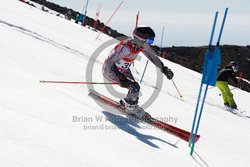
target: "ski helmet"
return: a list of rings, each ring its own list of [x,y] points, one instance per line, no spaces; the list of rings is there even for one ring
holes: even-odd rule
[[[235,73],[236,72],[239,70],[239,66],[237,62],[233,61],[232,60],[229,64],[229,65]]]
[[[142,42],[146,42],[148,44],[152,44],[154,40],[155,36],[155,31],[154,33],[153,29],[147,26],[139,26],[135,28],[133,32],[133,35],[135,39],[137,39]]]

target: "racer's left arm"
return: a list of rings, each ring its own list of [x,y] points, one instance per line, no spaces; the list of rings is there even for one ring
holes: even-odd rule
[[[164,65],[156,54],[155,52],[148,44],[144,43],[143,46],[143,48],[142,53],[154,64],[164,73],[162,74],[165,74],[168,79],[172,79],[174,75],[174,74],[171,69]]]

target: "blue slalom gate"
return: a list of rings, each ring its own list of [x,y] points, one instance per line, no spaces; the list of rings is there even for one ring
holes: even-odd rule
[[[196,106],[191,132],[190,134],[189,145],[191,148],[190,155],[193,155],[195,143],[197,136],[198,131],[203,110],[204,105],[209,85],[211,86],[215,86],[216,84],[218,66],[220,65],[221,61],[220,45],[220,41],[224,26],[228,10],[228,8],[226,8],[219,35],[214,53],[212,53],[212,43],[215,29],[218,15],[218,12],[216,12],[213,25],[212,32],[210,38],[209,46],[205,54],[205,60],[204,65],[202,78],[198,96]],[[203,85],[206,85],[205,90],[206,91],[202,91],[203,87]],[[202,97],[201,107],[200,105],[200,101]],[[197,116],[198,114],[198,118],[197,120]]]

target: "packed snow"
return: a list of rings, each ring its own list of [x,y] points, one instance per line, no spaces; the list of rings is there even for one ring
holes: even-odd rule
[[[67,20],[45,12],[16,0],[0,1],[0,74],[1,78],[0,87],[1,92],[0,99],[0,160],[1,166],[8,167],[81,167],[85,166],[98,167],[102,166],[117,167],[140,166],[148,167],[157,166],[210,166],[214,167],[227,166],[247,166],[250,162],[250,134],[248,128],[250,124],[249,93],[236,89],[232,90],[239,109],[237,116],[223,109],[223,103],[217,88],[213,87],[209,88],[199,131],[201,138],[196,144],[194,156],[189,155],[190,150],[188,143],[172,135],[121,115],[106,110],[99,106],[93,99],[88,96],[88,85],[66,84],[43,84],[38,81],[43,80],[68,81],[85,81],[88,74],[87,66],[90,61],[94,61],[92,76],[94,82],[103,82],[101,68],[104,61],[114,44],[103,50],[95,60],[90,58],[96,49],[112,39],[102,33],[96,41],[98,33]],[[156,70],[153,64],[149,63],[144,79],[141,85],[141,93],[140,104],[144,104],[151,96],[154,91],[160,91],[158,98],[145,110],[153,116],[177,127],[190,131],[192,124],[201,78],[201,74],[190,70],[172,62],[162,59],[165,65],[172,69],[175,75],[174,80],[183,97],[181,99],[172,82],[164,77],[162,88],[156,87]],[[141,54],[139,58],[131,69],[139,82],[147,59]],[[110,94],[104,85],[94,85],[96,90],[114,99],[119,100]],[[114,84],[114,89],[125,94],[126,90]]]

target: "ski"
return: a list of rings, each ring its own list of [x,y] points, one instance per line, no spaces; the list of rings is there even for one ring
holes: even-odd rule
[[[208,105],[217,107],[234,115],[245,119],[245,118],[249,119],[250,117],[249,115],[246,115],[247,111],[239,109],[233,109],[229,107],[222,106],[217,104],[213,104],[209,102],[206,102],[207,105],[208,103]]]
[[[138,118],[134,115],[128,114],[126,111],[126,107],[120,103],[99,93],[98,92],[93,90],[89,90],[89,96],[98,101],[115,109],[129,117],[135,118],[136,119],[144,123],[146,123],[157,128],[175,136],[187,142],[189,142],[190,136],[190,132],[187,131],[174,126],[166,123],[162,121],[156,119],[150,116],[151,117],[147,117],[147,119],[140,119]],[[197,135],[196,142],[199,140],[200,136],[201,135]]]
[[[237,109],[233,109],[229,107],[224,107],[224,110],[229,112],[230,113],[231,113],[239,117],[244,118],[250,118],[250,117],[244,114],[246,111],[244,111]]]

